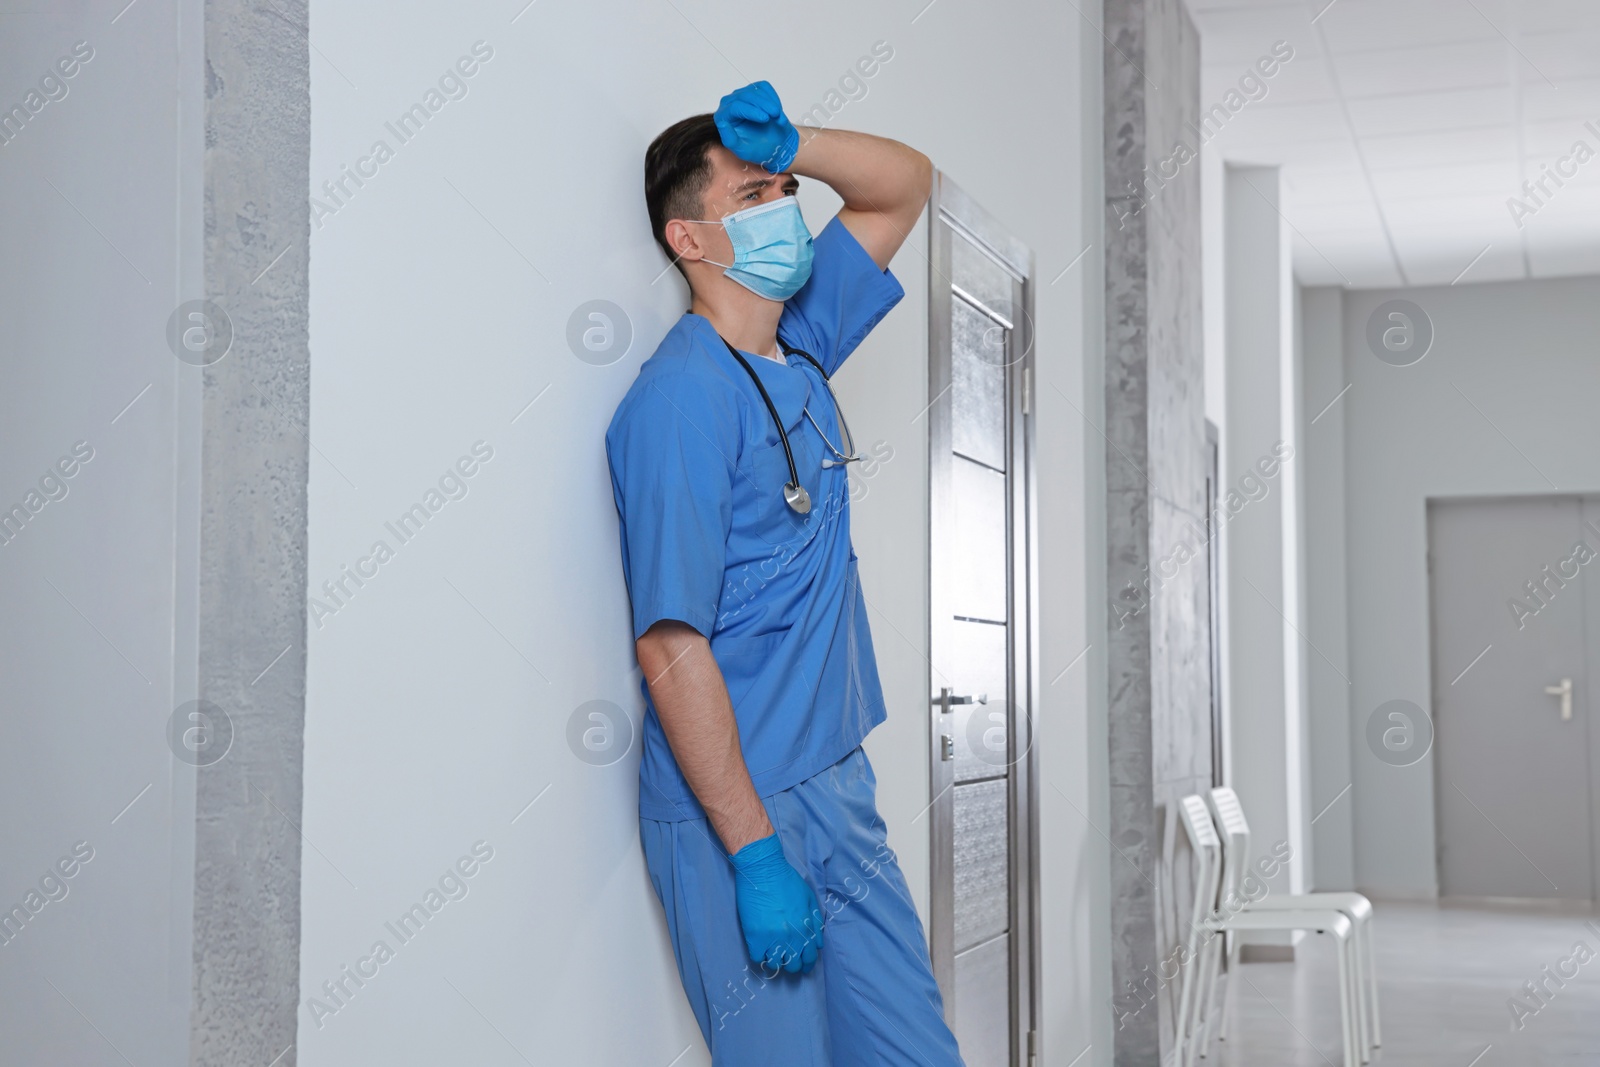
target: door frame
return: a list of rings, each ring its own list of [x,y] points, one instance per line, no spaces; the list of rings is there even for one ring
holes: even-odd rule
[[[1222,671],[1223,656],[1221,531],[1216,521],[1220,487],[1220,437],[1217,425],[1208,418],[1204,420],[1206,441],[1203,458],[1206,481],[1206,505],[1208,617],[1208,654],[1211,742],[1212,787],[1224,786],[1228,780],[1227,750],[1225,740]]]
[[[946,1020],[951,1021],[954,989],[953,808],[954,766],[940,757],[941,713],[937,698],[942,684],[932,664],[936,621],[952,614],[942,610],[930,567],[951,536],[949,464],[940,460],[951,451],[952,431],[949,402],[941,403],[951,385],[952,240],[957,231],[1013,277],[1016,309],[1010,337],[1021,356],[1008,362],[1007,462],[1009,563],[1007,576],[1012,692],[1007,695],[1014,743],[1025,748],[1008,775],[1009,936],[1011,952],[1011,1044],[1018,1065],[1035,1063],[1040,990],[1038,781],[1034,712],[1038,692],[1038,639],[1036,445],[1034,409],[1033,254],[945,174],[935,169],[929,211],[929,514],[929,603],[925,637],[929,651],[929,822],[930,844],[929,948],[935,976],[944,997]]]

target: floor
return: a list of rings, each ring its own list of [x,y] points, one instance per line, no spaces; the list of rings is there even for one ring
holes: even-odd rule
[[[1570,1067],[1600,1064],[1600,916],[1377,902],[1374,917],[1383,1043],[1370,1062],[1391,1067]],[[1227,1040],[1211,1042],[1206,1067],[1343,1067],[1334,949],[1326,938],[1312,934],[1301,944],[1296,962],[1242,964]],[[1564,970],[1579,969],[1562,987],[1542,972],[1572,958]],[[1549,993],[1543,1002],[1527,997],[1522,985],[1543,979]],[[1518,1030],[1509,1002],[1515,996],[1529,1005]]]

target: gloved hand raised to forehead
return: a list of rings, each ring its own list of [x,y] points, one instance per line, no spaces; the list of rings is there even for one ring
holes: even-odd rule
[[[790,973],[811,972],[821,948],[824,917],[811,887],[785,858],[776,832],[744,846],[729,857],[735,869],[736,907],[750,960],[763,966],[769,975],[775,975],[780,968]]]
[[[724,146],[741,160],[759,165],[771,173],[780,173],[790,166],[799,148],[799,133],[784,114],[778,95],[770,84],[765,80],[752,83],[723,97],[713,117]]]

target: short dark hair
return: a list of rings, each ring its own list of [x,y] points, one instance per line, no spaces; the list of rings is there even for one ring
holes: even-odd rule
[[[703,196],[713,171],[708,149],[722,142],[711,114],[700,114],[681,120],[660,133],[646,150],[644,167],[645,197],[653,236],[670,260],[682,270],[675,253],[665,240],[664,227],[672,218],[699,218],[703,210]]]

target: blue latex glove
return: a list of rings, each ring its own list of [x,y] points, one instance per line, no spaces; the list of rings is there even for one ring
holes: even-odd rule
[[[749,843],[729,857],[735,869],[737,912],[751,961],[763,965],[769,974],[776,974],[779,967],[790,973],[810,973],[822,945],[823,916],[813,890],[785,858],[776,833]]]
[[[780,173],[790,166],[799,148],[799,133],[784,114],[778,95],[768,81],[757,81],[723,97],[713,117],[724,146],[741,160],[759,165],[771,173]]]

